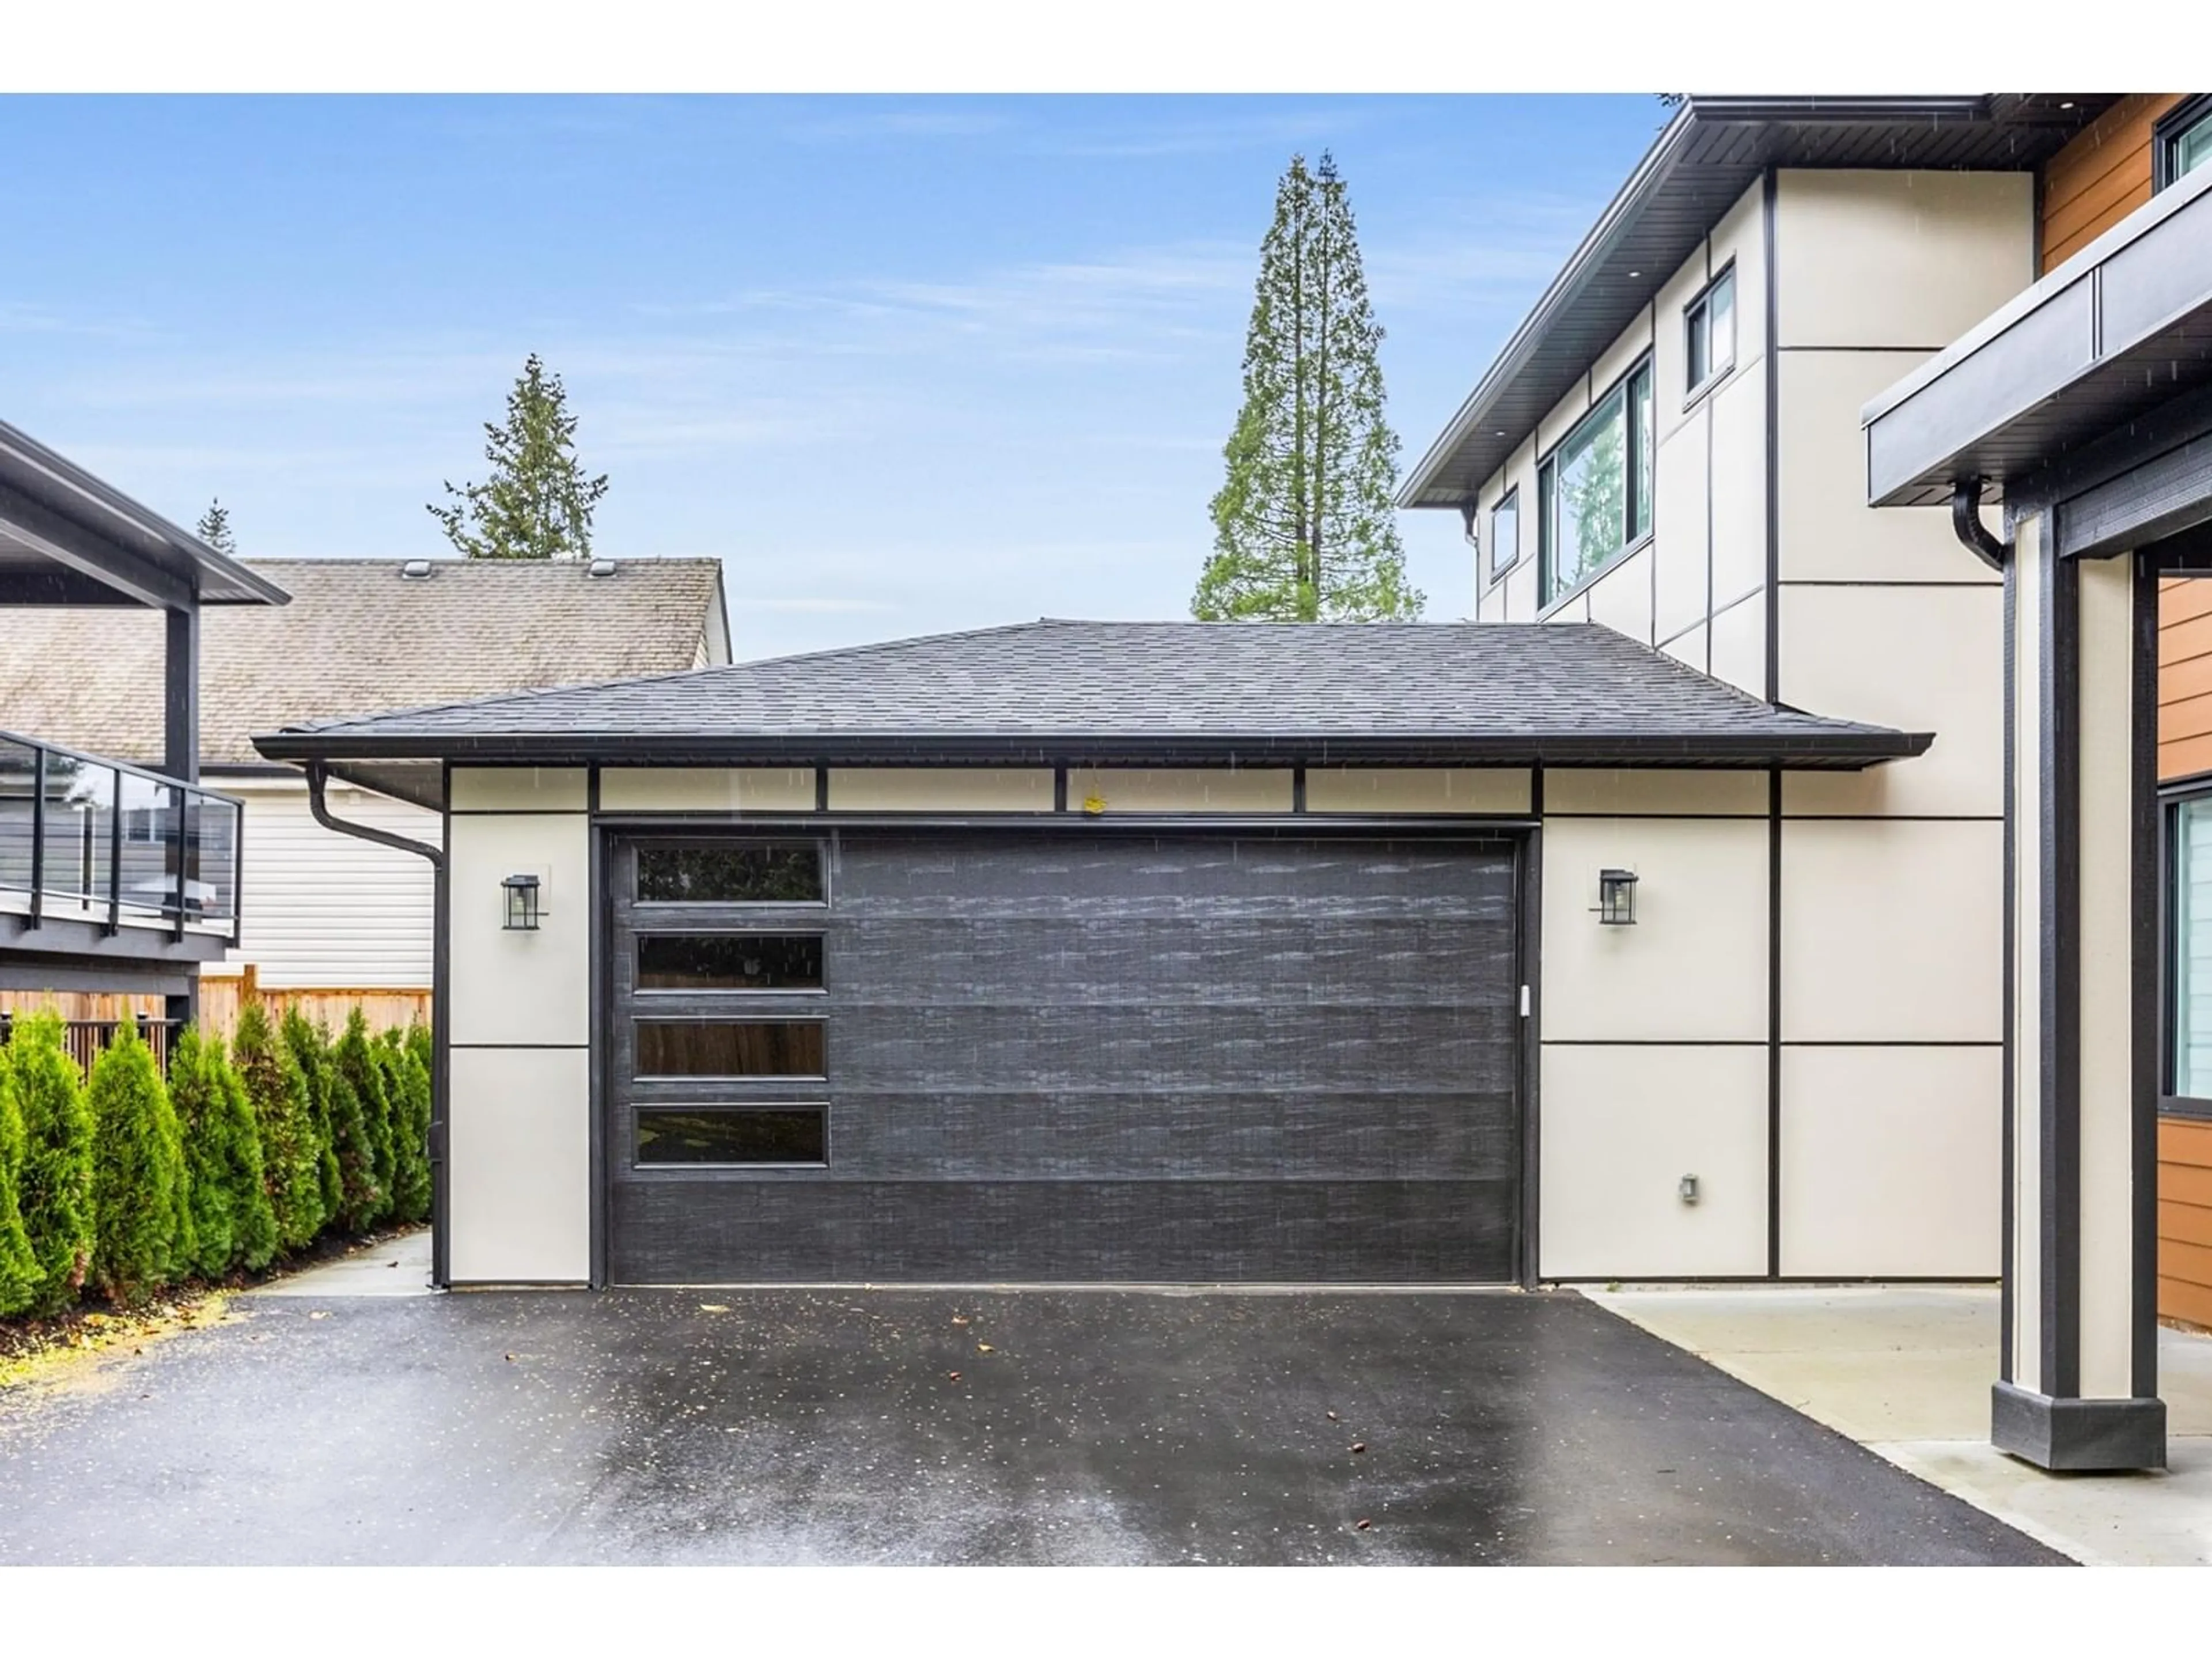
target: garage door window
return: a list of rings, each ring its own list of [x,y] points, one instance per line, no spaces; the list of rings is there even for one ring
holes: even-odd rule
[[[820,990],[823,987],[823,940],[820,935],[716,933],[643,935],[638,939],[637,985],[640,991],[705,992]]]
[[[636,1163],[642,1166],[783,1165],[820,1166],[827,1164],[827,1107],[823,1105],[780,1105],[770,1108],[642,1109],[637,1115]]]
[[[636,1022],[636,1074],[641,1078],[825,1077],[824,1026],[819,1021],[642,1021]]]
[[[641,848],[637,853],[637,898],[643,902],[720,903],[817,903],[824,902],[821,849],[813,844],[737,847]]]

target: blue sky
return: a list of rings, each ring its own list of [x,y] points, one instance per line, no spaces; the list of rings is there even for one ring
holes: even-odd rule
[[[1333,149],[1349,183],[1385,347],[1392,422],[1415,459],[1652,138],[1664,112],[1644,96],[1417,98],[0,99],[0,154],[39,159],[8,181],[9,258],[0,268],[0,415],[185,524],[219,494],[249,555],[428,556],[447,550],[423,504],[482,470],[482,429],[531,349],[566,378],[585,461],[613,478],[596,526],[600,552],[722,557],[738,655],[755,656],[1037,617],[1182,617],[1211,539],[1206,512],[1237,401],[1243,333],[1275,179],[1291,151]],[[1452,514],[1405,514],[1402,532],[1432,620],[1465,615],[1471,575]]]

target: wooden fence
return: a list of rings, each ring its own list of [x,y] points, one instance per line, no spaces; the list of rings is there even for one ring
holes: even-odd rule
[[[269,988],[259,987],[252,964],[247,964],[241,975],[222,977],[204,976],[200,981],[200,1028],[229,1040],[239,1013],[247,1001],[258,1000],[274,1020],[295,1006],[309,1021],[325,1024],[334,1033],[342,1030],[356,1005],[361,1006],[372,1031],[430,1020],[431,993],[427,989],[301,988]],[[166,1007],[161,996],[87,993],[31,993],[0,991],[0,1017],[52,1007],[71,1026],[112,1024],[129,1013],[143,1027],[163,1018]]]

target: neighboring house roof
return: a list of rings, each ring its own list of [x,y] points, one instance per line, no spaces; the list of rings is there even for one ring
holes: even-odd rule
[[[1453,421],[1407,475],[1396,499],[1402,507],[1457,507],[1465,504],[1628,326],[1733,204],[1771,167],[2027,171],[2036,167],[2116,100],[2112,94],[2051,94],[1867,97],[1688,97],[1499,354]]]
[[[254,573],[14,427],[0,422],[0,590],[23,584],[35,591],[18,598],[20,603],[115,604],[282,605],[287,597],[278,584]]]
[[[559,763],[605,758],[635,763],[835,761],[874,764],[1107,760],[1158,763],[1336,762],[1859,767],[1925,750],[1930,738],[1773,708],[1607,629],[1593,624],[1251,624],[1042,621],[599,685],[501,697],[295,729],[257,739],[264,754],[289,760],[470,759]]]
[[[593,576],[585,562],[309,559],[246,561],[252,574],[292,593],[289,606],[210,611],[202,617],[201,758],[204,769],[264,764],[251,734],[285,725],[512,691],[690,668],[700,662],[703,640],[727,659],[720,562],[710,557],[595,561],[613,574]],[[163,619],[157,612],[25,608],[0,612],[0,726],[113,758],[157,763],[161,753]]]

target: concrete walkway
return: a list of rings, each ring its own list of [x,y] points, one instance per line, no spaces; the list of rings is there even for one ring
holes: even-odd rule
[[[1760,1287],[1634,1288],[1586,1293],[1589,1299],[1857,1442],[1895,1464],[2078,1560],[2094,1565],[2212,1565],[2212,1338],[2162,1330],[2160,1350],[2160,1391],[2168,1406],[2171,1468],[2165,1474],[2051,1475],[1996,1451],[1987,1443],[1990,1384],[1996,1379],[1998,1297],[1994,1287]]]
[[[359,1249],[336,1261],[276,1279],[247,1293],[256,1297],[401,1297],[434,1295],[431,1285],[431,1234],[428,1229]]]

